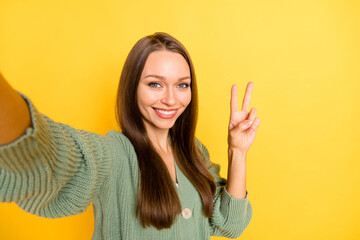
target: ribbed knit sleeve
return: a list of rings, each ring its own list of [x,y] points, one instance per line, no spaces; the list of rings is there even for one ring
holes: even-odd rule
[[[110,137],[76,129],[64,124],[53,121],[39,112],[27,97],[19,93],[27,102],[31,115],[32,127],[27,129],[25,134],[10,144],[0,146],[0,202],[14,202],[26,211],[39,216],[54,218],[78,214],[84,212],[93,199],[98,193],[102,183],[106,177],[111,166],[112,155],[110,147],[113,141]]]
[[[248,199],[248,193],[246,190],[246,197],[243,199],[237,199],[230,195],[227,191],[225,187],[226,183],[226,179],[222,178],[219,174],[220,170],[220,165],[212,163],[209,157],[209,153],[206,147],[198,141],[198,145],[200,149],[204,155],[206,160],[206,165],[208,169],[212,175],[216,184],[217,188],[215,195],[213,199],[214,207],[213,213],[209,220],[210,232],[210,236],[221,236],[229,238],[236,238],[240,236],[243,232],[249,223],[252,217],[252,208],[250,203]]]

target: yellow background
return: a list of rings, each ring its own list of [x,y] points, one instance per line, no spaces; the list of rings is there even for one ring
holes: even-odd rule
[[[302,240],[307,239],[345,240],[360,239],[360,148],[360,70],[360,1],[328,0],[306,0],[298,1],[280,0],[204,1],[184,0],[180,1],[60,0],[0,0],[0,70],[15,88],[30,97],[40,111],[55,120],[86,130],[104,134],[111,129],[118,129],[114,116],[115,95],[122,66],[128,53],[137,40],[156,31],[165,31],[177,37],[188,49],[193,59],[198,79],[200,107],[197,135],[208,147],[212,161],[222,164],[222,175],[226,177],[227,163],[227,147],[226,142],[229,111],[230,88],[233,83],[238,83],[241,103],[247,81],[255,82],[250,106],[258,108],[261,124],[255,142],[248,153],[247,164],[247,187],[254,212],[252,220],[240,239]],[[0,208],[0,239],[90,239],[93,231],[93,219],[91,206],[83,215],[54,220],[39,218],[24,212],[15,205],[1,203]]]

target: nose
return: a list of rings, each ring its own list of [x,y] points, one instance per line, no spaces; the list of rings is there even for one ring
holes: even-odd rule
[[[163,103],[170,106],[175,104],[176,103],[176,99],[174,91],[170,88],[169,88],[165,90],[163,95],[162,98],[162,103]]]

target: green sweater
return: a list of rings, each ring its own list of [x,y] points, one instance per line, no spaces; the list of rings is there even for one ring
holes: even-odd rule
[[[206,156],[206,164],[216,183],[217,190],[213,200],[214,210],[211,218],[206,218],[202,213],[202,201],[197,191],[175,163],[177,177],[179,186],[177,190],[183,211],[177,218],[171,228],[158,231],[155,227],[142,228],[139,219],[135,217],[136,201],[138,185],[138,164],[136,154],[131,143],[125,135],[116,131],[110,131],[105,136],[73,128],[67,125],[53,121],[38,111],[26,95],[21,94],[28,104],[31,114],[32,128],[28,128],[23,136],[11,143],[0,147],[0,202],[14,202],[21,208],[29,213],[48,218],[58,218],[78,214],[84,212],[92,201],[95,220],[94,232],[92,239],[123,240],[151,239],[158,240],[201,240],[208,239],[212,236],[222,236],[230,238],[236,238],[241,235],[251,220],[252,214],[252,208],[248,199],[248,191],[244,199],[235,199],[225,189],[226,180],[219,176],[220,166],[210,162],[207,149],[197,139],[197,145]]]

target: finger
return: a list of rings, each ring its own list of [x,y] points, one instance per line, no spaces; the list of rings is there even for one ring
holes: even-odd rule
[[[237,94],[237,88],[236,84],[234,84],[231,89],[231,97],[230,108],[231,114],[237,111],[238,111],[238,107]]]
[[[245,94],[242,105],[242,111],[244,111],[248,112],[249,107],[250,105],[251,95],[253,87],[253,83],[251,82],[250,81],[247,85],[246,89]]]
[[[254,122],[253,121],[248,119],[249,120],[246,120],[240,123],[239,125],[239,129],[242,131],[243,131],[251,127]]]
[[[252,108],[249,114],[248,120],[253,121],[254,121],[258,112],[259,111],[255,108]]]
[[[253,124],[257,114],[257,110],[256,108],[252,108],[249,114],[249,117],[247,119],[240,123],[241,127],[240,127],[242,130],[246,130],[248,128]]]
[[[259,118],[256,118],[251,126],[249,130],[249,133],[253,134],[257,132],[259,126],[261,121],[260,120]]]

